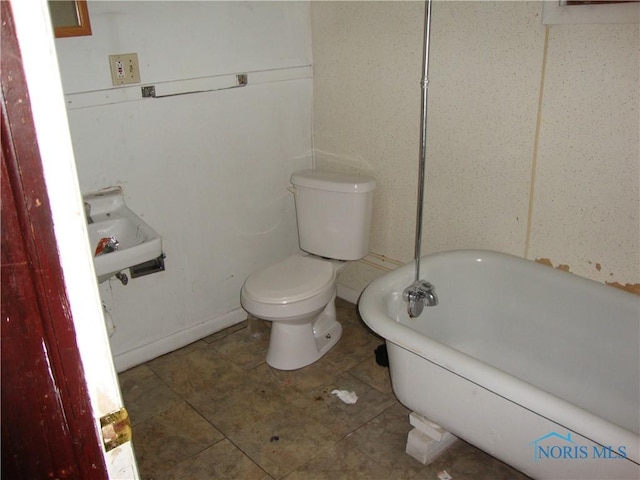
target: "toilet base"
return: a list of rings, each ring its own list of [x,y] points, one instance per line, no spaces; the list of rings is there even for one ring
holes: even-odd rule
[[[317,361],[323,356],[338,342],[342,335],[342,325],[336,320],[335,303],[335,293],[331,300],[324,309],[319,312],[313,312],[307,316],[291,321],[272,321],[269,346],[266,357],[266,361],[271,367],[281,370],[293,370],[305,367]]]

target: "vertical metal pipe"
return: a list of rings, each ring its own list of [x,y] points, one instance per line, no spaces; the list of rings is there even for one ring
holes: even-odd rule
[[[425,6],[424,51],[424,58],[423,69],[424,75],[421,83],[422,87],[422,107],[420,148],[418,186],[418,193],[416,223],[415,262],[415,282],[403,291],[403,298],[407,303],[407,312],[410,318],[415,318],[421,315],[424,306],[434,306],[438,304],[438,299],[433,285],[429,282],[420,280],[420,263],[422,236],[423,211],[424,201],[427,123],[428,89],[428,80],[429,62],[431,15],[432,0],[427,0]]]
[[[430,43],[431,15],[432,0],[425,1],[424,40],[423,77],[421,83],[422,88],[421,109],[421,126],[420,147],[418,181],[418,191],[416,221],[415,252],[415,282],[420,281],[420,264],[422,237],[423,211],[425,180],[426,137],[427,133],[428,84]]]

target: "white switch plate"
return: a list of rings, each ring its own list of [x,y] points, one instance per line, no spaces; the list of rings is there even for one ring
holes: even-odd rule
[[[111,72],[112,82],[114,86],[126,84],[141,83],[137,54],[135,53],[126,54],[110,55],[109,60]]]

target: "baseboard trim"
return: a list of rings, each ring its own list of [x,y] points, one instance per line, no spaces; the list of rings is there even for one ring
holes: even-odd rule
[[[337,296],[342,299],[356,305],[358,304],[359,298],[363,290],[357,290],[338,284],[337,287]]]
[[[117,372],[121,372],[152,359],[170,352],[187,345],[230,326],[237,324],[247,319],[247,314],[242,308],[238,308],[220,316],[215,317],[197,325],[188,328],[175,333],[169,336],[134,349],[114,356],[114,364]]]

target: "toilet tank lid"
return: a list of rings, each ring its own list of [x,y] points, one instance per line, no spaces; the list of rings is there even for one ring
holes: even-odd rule
[[[364,193],[372,191],[376,186],[375,180],[368,177],[357,175],[308,169],[294,172],[291,176],[291,183],[295,186],[331,191],[351,193]]]

